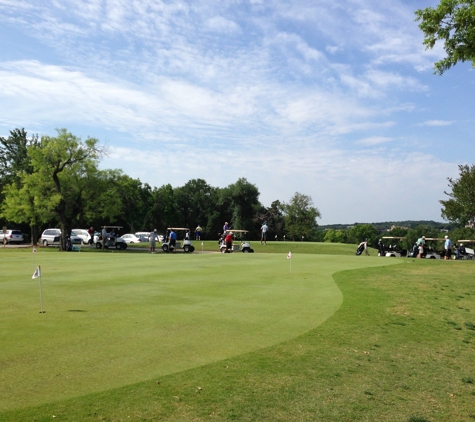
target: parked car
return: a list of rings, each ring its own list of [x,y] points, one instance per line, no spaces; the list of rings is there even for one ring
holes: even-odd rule
[[[54,246],[60,245],[61,241],[61,230],[56,228],[51,229],[46,229],[42,234],[40,239],[40,243],[44,246],[56,245]],[[70,238],[72,244],[82,244],[82,238],[76,235],[72,231]]]
[[[58,245],[60,244],[61,233],[61,229],[47,229],[43,231],[43,232],[40,239],[40,242],[43,246]]]
[[[91,237],[87,230],[83,229],[73,229],[71,233],[73,236],[77,236],[81,238],[83,244],[88,244]]]
[[[141,231],[143,232],[137,232],[134,234],[138,237],[142,237],[148,242],[149,240],[150,232],[145,232]],[[164,240],[164,236],[160,234],[159,233],[157,239],[159,242],[163,242]]]
[[[141,238],[133,234],[125,234],[120,237],[128,244],[136,243],[140,243],[142,241]]]
[[[0,232],[0,242],[4,243],[3,242],[4,237],[7,244],[10,243],[20,243],[24,241],[23,233],[19,230],[6,230],[6,233]]]
[[[135,236],[140,237],[142,237],[146,239],[147,242],[149,240],[150,232],[146,232],[142,231],[141,232],[137,232],[136,231]]]

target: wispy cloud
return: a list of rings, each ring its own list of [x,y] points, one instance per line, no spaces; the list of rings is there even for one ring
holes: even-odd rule
[[[438,126],[436,127],[445,126],[449,126],[454,124],[454,122],[453,121],[437,120],[429,120],[419,124],[419,126]]]
[[[369,193],[390,200],[383,184],[418,204],[422,196],[426,202],[436,203],[433,181],[408,193],[393,180],[412,181],[409,167],[420,164],[440,182],[456,164],[443,162],[432,145],[419,141],[416,131],[425,126],[456,126],[455,122],[468,119],[446,114],[446,120],[428,120],[435,115],[430,96],[440,80],[433,82],[431,69],[442,50],[424,51],[412,9],[417,6],[400,1],[334,0],[263,1],[155,0],[130,1],[72,0],[38,2],[33,0],[0,0],[3,19],[0,35],[10,39],[0,54],[0,127],[6,131],[16,126],[51,135],[55,127],[68,127],[83,136],[92,135],[108,142],[112,154],[103,165],[122,167],[133,176],[155,185],[166,183],[178,185],[198,176],[220,187],[243,176],[260,186],[263,202],[289,197],[297,190],[310,194],[317,205],[324,202],[326,217],[348,221]],[[169,164],[170,172],[157,172],[157,162]],[[21,37],[28,37],[29,50],[24,50]],[[347,200],[343,210],[330,209]],[[378,172],[377,184],[368,168]],[[397,150],[403,138],[406,149]]]
[[[356,144],[364,146],[372,146],[386,143],[391,142],[395,140],[394,138],[379,136],[374,136],[368,138],[362,139],[356,142]]]

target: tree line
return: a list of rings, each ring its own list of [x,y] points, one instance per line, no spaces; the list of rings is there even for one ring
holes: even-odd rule
[[[43,228],[60,225],[62,233],[61,244],[65,247],[67,237],[73,228],[100,227],[104,225],[114,225],[123,226],[125,232],[147,231],[155,229],[164,233],[168,227],[188,227],[193,231],[199,224],[203,230],[202,239],[216,239],[226,221],[231,228],[248,230],[252,239],[259,236],[261,224],[266,221],[272,235],[278,238],[316,240],[320,213],[309,196],[296,192],[289,202],[273,201],[270,207],[263,206],[259,200],[260,192],[256,186],[243,178],[224,188],[213,187],[202,179],[192,179],[182,186],[176,188],[167,183],[157,188],[126,175],[119,169],[99,170],[100,160],[108,153],[94,137],[83,140],[64,129],[57,130],[57,137],[30,135],[23,129],[13,129],[7,138],[0,137],[0,217],[3,226],[16,225],[30,228],[32,243],[36,244]]]
[[[373,224],[357,224],[347,229],[328,228],[324,230],[319,229],[316,219],[321,217],[310,196],[296,192],[288,202],[273,201],[269,208],[260,203],[258,187],[242,178],[224,188],[213,187],[202,179],[193,179],[177,188],[168,183],[157,188],[126,175],[119,169],[99,170],[100,160],[107,152],[94,137],[84,141],[63,129],[58,130],[55,137],[33,135],[29,137],[24,129],[13,129],[7,138],[0,137],[0,223],[4,226],[19,225],[23,232],[30,230],[32,243],[36,244],[43,228],[60,225],[62,233],[62,246],[65,247],[67,237],[73,228],[100,227],[104,225],[124,226],[124,232],[151,231],[155,228],[164,234],[168,227],[189,227],[192,231],[200,224],[204,239],[217,239],[225,221],[234,229],[249,230],[251,239],[259,238],[261,223],[266,222],[270,230],[269,238],[346,243],[358,243],[365,239],[374,247],[383,233],[389,236],[405,236],[407,248],[421,235],[428,237],[442,237],[442,227],[436,224],[413,226],[408,229],[397,228],[388,233]],[[445,193],[450,199],[439,201],[442,205],[441,215],[455,228],[452,238],[475,239],[474,230],[465,226],[475,226],[475,166],[461,165],[459,179],[448,178],[450,191]]]

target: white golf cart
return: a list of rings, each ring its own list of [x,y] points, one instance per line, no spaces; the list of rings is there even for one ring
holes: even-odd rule
[[[386,241],[390,242],[389,246],[384,246],[384,248],[385,254],[382,256],[391,257],[403,257],[407,256],[407,250],[401,248],[400,246],[400,242],[405,239],[405,237],[387,236],[381,237]]]
[[[192,244],[191,240],[186,238],[186,233],[190,233],[190,228],[167,228],[168,233],[172,230],[177,234],[176,249],[182,249],[186,253],[191,253],[196,249]],[[169,239],[165,238],[163,241],[162,248],[163,252],[167,252],[174,249],[170,247]],[[178,233],[183,232],[183,240],[181,244],[178,238],[179,238]]]
[[[459,240],[457,241],[458,245],[460,245],[464,246],[465,251],[465,253],[463,254],[457,254],[454,249],[453,252],[453,258],[454,260],[458,259],[467,260],[471,260],[475,259],[475,252],[473,248],[467,247],[464,245],[468,244],[472,244],[475,243],[475,240],[469,240],[465,239],[467,240]]]
[[[235,242],[237,243],[233,243],[233,247],[232,252],[239,251],[246,253],[253,253],[254,251],[251,246],[251,244],[244,240],[244,235],[249,232],[246,230],[237,230],[233,229],[228,231],[233,233],[236,237]],[[222,253],[231,252],[226,250],[226,244],[224,239],[227,233],[224,233],[222,239],[219,243],[220,252]]]
[[[427,241],[445,242],[445,238],[425,238],[426,242],[426,247],[424,248],[424,252],[422,255],[423,258],[432,259],[442,259],[443,256],[441,252],[437,252],[437,250],[435,250],[433,246],[427,246]]]
[[[422,258],[431,259],[442,259],[443,252],[438,252],[432,245],[427,243],[429,241],[433,242],[434,241],[445,241],[445,239],[439,238],[425,238],[426,243],[423,248],[424,251],[421,256]],[[408,257],[417,258],[419,253],[418,249],[418,245],[415,243],[412,248],[410,252],[408,253]]]
[[[106,231],[111,229],[106,237],[104,245],[104,249],[113,248],[120,250],[124,250],[127,248],[127,244],[124,239],[122,239],[119,235],[114,233],[114,230],[122,229],[122,226],[102,226],[102,229],[106,229]],[[95,240],[95,244],[97,249],[103,249],[103,243],[102,232]]]

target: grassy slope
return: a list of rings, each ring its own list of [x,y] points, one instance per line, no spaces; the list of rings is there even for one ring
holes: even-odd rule
[[[472,279],[473,269],[471,262],[446,262],[398,260],[402,265],[341,272],[334,276],[344,295],[343,305],[333,317],[323,324],[300,336],[277,345],[178,373],[157,377],[152,380],[66,401],[0,414],[1,420],[50,420],[52,414],[63,420],[293,420],[438,421],[467,421],[475,419],[474,400],[474,363],[475,321],[473,317],[475,293]]]
[[[353,256],[342,262],[341,257],[294,254],[292,274],[286,255],[266,254],[160,255],[118,253],[70,254],[41,251],[34,255],[24,251],[7,253],[9,260],[2,267],[3,273],[0,318],[2,378],[0,409],[11,409],[108,389],[201,365],[278,343],[312,329],[333,314],[341,304],[341,293],[330,276],[340,268],[356,268],[366,266],[369,262]],[[30,278],[37,263],[41,263],[45,314],[38,314],[39,305],[38,284]],[[380,265],[381,261],[375,259],[370,265]]]

